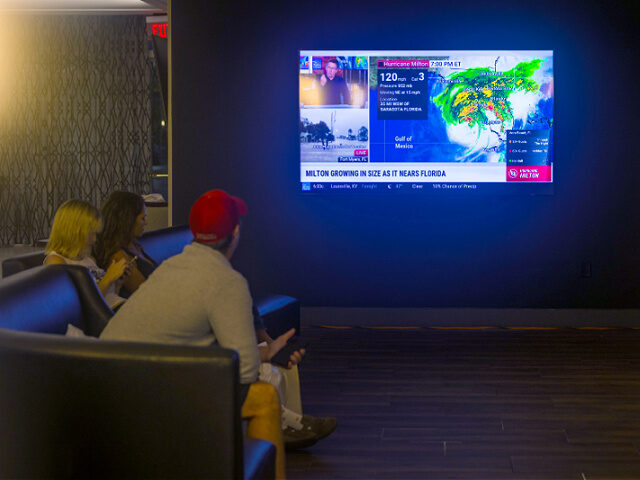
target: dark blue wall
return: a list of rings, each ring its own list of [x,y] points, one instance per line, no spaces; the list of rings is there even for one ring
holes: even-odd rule
[[[256,7],[253,2],[207,2],[180,0],[172,3],[173,159],[173,224],[186,222],[191,204],[203,191],[218,187],[245,198],[249,207],[234,265],[245,274],[255,291],[277,291],[299,297],[304,305],[331,306],[583,307],[640,307],[640,156],[635,145],[640,135],[636,69],[638,36],[630,2],[490,2],[364,1],[282,2]],[[298,193],[298,49],[554,49],[555,87],[555,196],[432,197],[302,196]],[[581,278],[581,264],[591,263],[592,278]]]

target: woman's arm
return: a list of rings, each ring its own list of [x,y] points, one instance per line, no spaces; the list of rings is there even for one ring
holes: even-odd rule
[[[131,294],[147,279],[138,269],[135,261],[126,254],[123,250],[120,250],[111,257],[111,261],[118,261],[122,259],[126,260],[127,262],[131,262],[131,272],[124,280],[122,284]]]
[[[123,258],[119,260],[113,260],[106,271],[105,274],[98,284],[98,287],[103,295],[106,295],[107,291],[111,285],[113,283],[120,279],[124,273],[126,269],[128,264],[127,260]]]

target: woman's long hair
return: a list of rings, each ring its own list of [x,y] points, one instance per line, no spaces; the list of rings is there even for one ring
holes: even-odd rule
[[[96,207],[85,201],[76,199],[72,199],[62,203],[56,212],[45,253],[55,252],[64,257],[71,259],[77,258],[84,253],[90,253],[83,251],[87,243],[90,232],[99,230],[101,219],[100,211]]]
[[[122,191],[116,191],[111,194],[102,207],[103,228],[97,239],[94,249],[94,254],[98,265],[104,269],[108,268],[112,256],[121,249],[125,248],[134,240],[133,235],[133,231],[136,221],[137,216],[143,211],[144,201],[140,195],[134,193]]]

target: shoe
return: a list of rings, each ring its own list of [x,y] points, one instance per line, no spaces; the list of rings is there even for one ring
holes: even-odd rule
[[[302,415],[301,422],[303,426],[303,431],[310,431],[316,434],[317,440],[320,440],[330,435],[337,428],[337,419],[333,417],[313,417],[309,415]]]
[[[290,450],[301,449],[309,447],[317,443],[318,437],[315,432],[305,428],[297,430],[291,427],[287,427],[283,429],[283,438],[285,449]]]

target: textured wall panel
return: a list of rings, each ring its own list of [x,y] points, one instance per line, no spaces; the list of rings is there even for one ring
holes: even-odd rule
[[[0,85],[0,245],[31,242],[48,236],[51,221],[57,207],[68,198],[80,198],[99,206],[112,190],[121,189],[142,193],[149,193],[151,166],[149,68],[144,16],[104,16],[79,15],[75,16],[29,16],[0,18],[0,74],[5,76]]]

